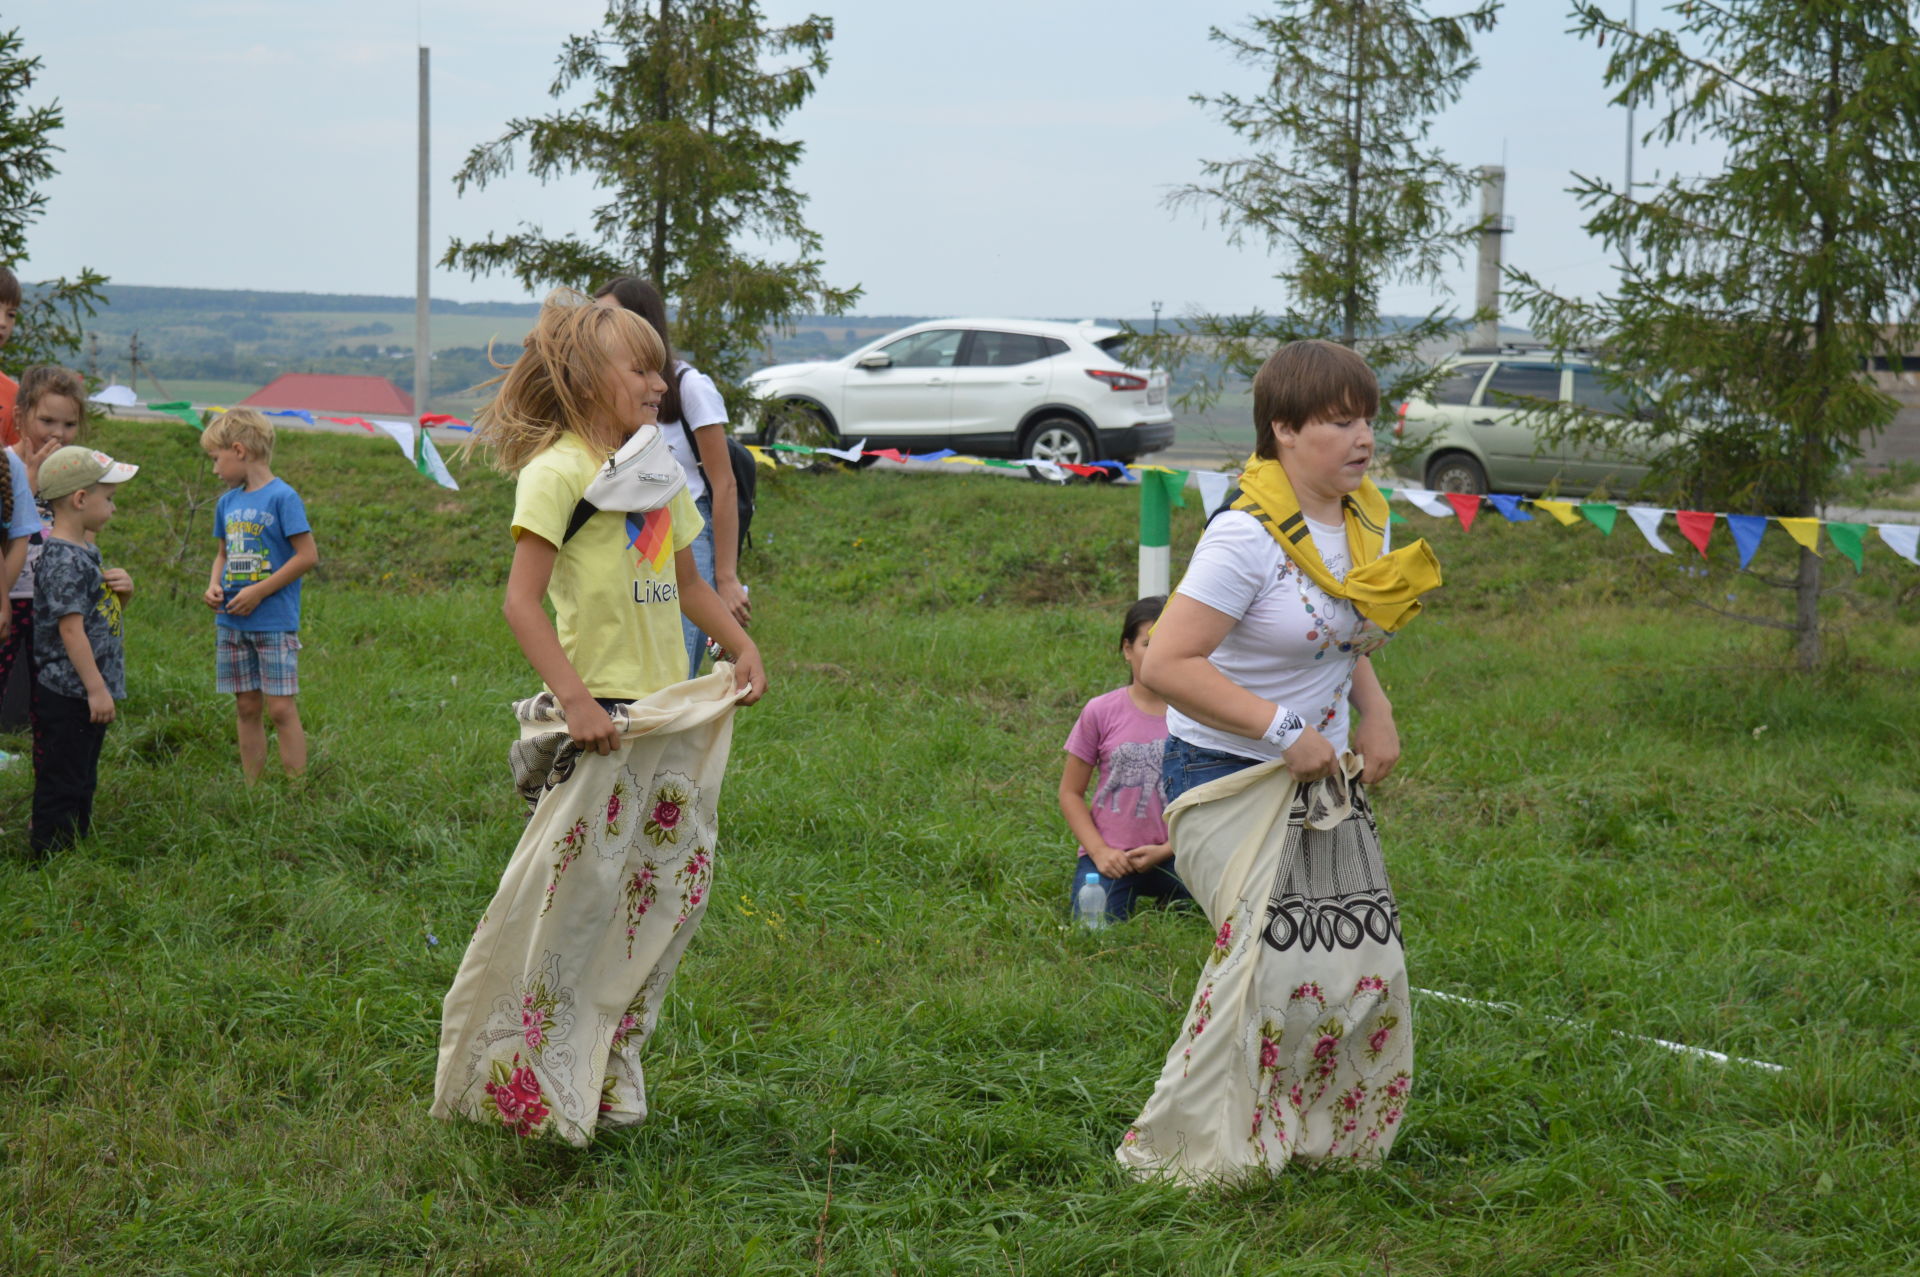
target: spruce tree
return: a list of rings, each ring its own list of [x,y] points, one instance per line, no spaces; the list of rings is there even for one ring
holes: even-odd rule
[[[1280,0],[1236,33],[1214,28],[1210,36],[1267,77],[1256,96],[1194,94],[1193,101],[1211,109],[1251,150],[1233,159],[1203,161],[1203,180],[1176,191],[1171,202],[1201,209],[1216,218],[1234,244],[1255,243],[1279,254],[1283,305],[1244,314],[1195,313],[1158,343],[1164,361],[1194,360],[1207,369],[1185,403],[1206,402],[1229,380],[1250,377],[1276,344],[1301,338],[1327,338],[1359,350],[1387,376],[1383,405],[1394,403],[1433,375],[1413,361],[1419,345],[1456,332],[1461,321],[1444,305],[1403,326],[1386,328],[1379,309],[1382,289],[1395,284],[1434,284],[1481,228],[1478,220],[1461,220],[1454,212],[1477,189],[1478,177],[1427,143],[1433,116],[1457,99],[1479,64],[1472,52],[1472,35],[1491,29],[1501,3],[1489,0],[1454,16],[1432,17],[1418,0]]]
[[[29,107],[23,101],[42,65],[41,58],[23,56],[24,43],[17,27],[0,33],[0,263],[16,271],[26,258],[28,229],[45,213],[46,195],[38,187],[57,173],[51,158],[63,150],[50,140],[65,124],[58,102]],[[76,278],[33,282],[23,280],[24,303],[11,341],[0,349],[0,368],[15,376],[33,364],[59,362],[79,351],[82,320],[95,312],[107,277],[84,267]]]
[[[1646,195],[1575,173],[1574,191],[1592,212],[1586,229],[1628,257],[1615,291],[1594,300],[1562,296],[1519,271],[1508,275],[1537,330],[1558,346],[1600,349],[1621,386],[1646,406],[1639,420],[1596,418],[1575,425],[1590,438],[1631,439],[1659,454],[1656,476],[1673,500],[1727,513],[1818,516],[1850,461],[1893,419],[1898,404],[1867,375],[1873,364],[1899,369],[1920,331],[1920,46],[1907,0],[1677,0],[1673,27],[1636,31],[1591,0],[1577,0],[1577,32],[1612,48],[1605,76],[1617,103],[1657,109],[1647,138],[1703,137],[1725,145],[1725,167],[1701,177],[1671,176]],[[1794,599],[1790,617],[1740,616],[1792,631],[1799,663],[1809,669],[1820,659],[1821,558],[1803,548],[1788,586]]]
[[[523,148],[527,169],[543,181],[562,175],[589,173],[607,198],[591,214],[591,234],[550,235],[534,225],[472,243],[453,240],[442,263],[478,274],[506,272],[530,288],[562,284],[585,289],[614,274],[639,273],[653,279],[674,309],[674,345],[728,388],[764,346],[764,332],[806,312],[844,313],[861,289],[832,287],[823,278],[819,236],[802,219],[805,198],[790,183],[804,144],[777,136],[776,128],[810,96],[827,65],[832,20],[816,15],[786,26],[769,26],[756,0],[611,0],[598,30],[567,40],[549,93],[557,99],[582,84],[590,90],[584,103],[542,116],[512,119],[499,139],[474,148],[455,178],[457,190],[486,186],[509,171]],[[751,245],[792,244],[795,253],[784,261],[755,252]]]

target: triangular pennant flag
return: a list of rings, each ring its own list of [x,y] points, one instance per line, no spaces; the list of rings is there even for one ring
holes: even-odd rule
[[[1537,508],[1545,511],[1563,526],[1570,526],[1577,522],[1574,503],[1561,500],[1535,499],[1530,503]]]
[[[1799,544],[1808,551],[1819,554],[1817,539],[1820,522],[1817,518],[1803,517],[1776,517],[1776,522]]]
[[[1597,503],[1589,502],[1578,505],[1578,512],[1601,530],[1605,534],[1610,535],[1617,521],[1618,508],[1610,503]]]
[[[1023,469],[1034,462],[1024,461],[1015,461],[992,458],[985,458],[978,463],[991,468],[1010,469]]]
[[[1531,515],[1519,509],[1522,498],[1507,494],[1488,494],[1487,498],[1508,522],[1523,522],[1532,521]]]
[[[772,468],[778,468],[778,462],[772,457],[767,452],[762,446],[749,444],[745,446],[757,464]]]
[[[1676,521],[1684,538],[1696,547],[1704,558],[1707,554],[1707,548],[1717,516],[1714,512],[1692,511],[1675,511]]]
[[[913,454],[912,459],[923,462],[944,461],[957,455],[953,450],[945,448],[925,453]]]
[[[1234,476],[1214,471],[1196,471],[1195,478],[1200,495],[1203,517],[1210,517],[1223,502],[1233,486]]]
[[[1464,530],[1469,530],[1480,508],[1480,497],[1472,494],[1446,493],[1443,498],[1452,508]]]
[[[810,446],[777,441],[764,446],[773,451],[782,451],[805,455],[811,455],[815,450]]]
[[[814,449],[816,453],[831,456],[850,463],[857,463],[864,453],[866,441],[863,437],[859,442],[848,448],[834,448],[822,447]]]
[[[1405,524],[1410,524],[1410,520],[1403,514],[1397,511],[1390,511],[1390,523]]]
[[[865,451],[864,455],[903,463],[908,460],[907,455],[894,448]]]
[[[357,425],[371,432],[377,432],[375,425],[360,417],[338,417],[326,416],[321,419],[340,424]],[[404,450],[408,447],[403,441],[402,446]]]
[[[193,410],[191,403],[187,401],[172,401],[164,403],[150,403],[146,406],[151,411],[162,413],[176,418],[198,430],[205,428],[200,413]]]
[[[1102,466],[1087,464],[1061,463],[1062,468],[1076,476],[1089,477],[1104,475],[1108,473]]]
[[[1652,547],[1661,553],[1672,554],[1674,549],[1660,537],[1658,531],[1659,525],[1667,512],[1661,508],[1637,507],[1627,507],[1626,512]]]
[[[292,417],[302,421],[309,426],[316,425],[314,415],[304,410],[290,410],[269,410],[263,415],[272,416]]]
[[[1920,566],[1920,525],[1902,524],[1876,524],[1876,530],[1883,542],[1903,558]]]
[[[459,491],[459,485],[451,474],[428,434],[426,428],[422,427],[415,432],[417,437],[416,468],[444,488]]]
[[[1766,516],[1729,514],[1725,517],[1739,554],[1739,565],[1742,570],[1748,567],[1763,537],[1768,520]]]
[[[424,426],[437,426],[470,430],[471,426],[466,421],[450,415],[441,413],[428,413],[420,416],[420,423]]]
[[[1863,544],[1868,525],[1864,523],[1842,522],[1828,522],[1826,526],[1828,537],[1833,543],[1854,565],[1857,573],[1863,570]]]
[[[1399,494],[1418,508],[1424,513],[1434,517],[1445,517],[1450,511],[1442,501],[1439,494],[1433,491],[1420,488],[1399,489]]]

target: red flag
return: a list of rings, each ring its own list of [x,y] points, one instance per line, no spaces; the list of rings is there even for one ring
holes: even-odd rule
[[[339,417],[323,416],[322,419],[339,424],[346,424],[357,425],[373,433],[378,433],[377,429],[369,422],[359,417]]]
[[[1714,512],[1689,511],[1675,511],[1675,518],[1681,532],[1687,541],[1694,545],[1705,558],[1707,548],[1717,516]]]
[[[1481,496],[1469,494],[1447,493],[1442,494],[1454,510],[1464,530],[1469,530],[1480,508]]]
[[[1100,476],[1109,473],[1103,467],[1095,465],[1068,463],[1061,463],[1062,468],[1076,475],[1084,477]]]
[[[466,421],[447,414],[437,413],[430,413],[421,415],[420,422],[423,426],[443,425],[464,427],[468,425]]]
[[[891,448],[877,450],[867,450],[864,455],[905,463],[909,458],[899,450]]]

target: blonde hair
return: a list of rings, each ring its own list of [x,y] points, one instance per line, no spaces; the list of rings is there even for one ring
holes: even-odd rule
[[[203,430],[200,440],[203,450],[210,454],[215,450],[237,445],[245,448],[249,460],[271,462],[275,439],[275,428],[259,411],[243,407],[230,409],[215,417]]]
[[[78,410],[83,425],[87,414],[87,395],[84,381],[79,373],[58,365],[36,365],[25,370],[19,379],[16,402],[16,419],[23,418],[32,412],[42,399],[55,395],[70,398]]]
[[[656,332],[642,317],[619,307],[601,306],[577,290],[562,288],[549,293],[525,342],[522,355],[511,365],[493,364],[507,371],[492,383],[500,387],[494,398],[479,411],[467,450],[483,445],[494,450],[494,465],[512,475],[569,430],[608,453],[618,448],[623,437],[615,418],[614,369],[622,357],[652,372],[664,368],[665,346]]]

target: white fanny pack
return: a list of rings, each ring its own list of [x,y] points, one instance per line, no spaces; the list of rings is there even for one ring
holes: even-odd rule
[[[657,424],[641,426],[599,470],[588,485],[569,522],[563,541],[569,540],[596,512],[642,513],[662,508],[687,486],[683,472]]]

